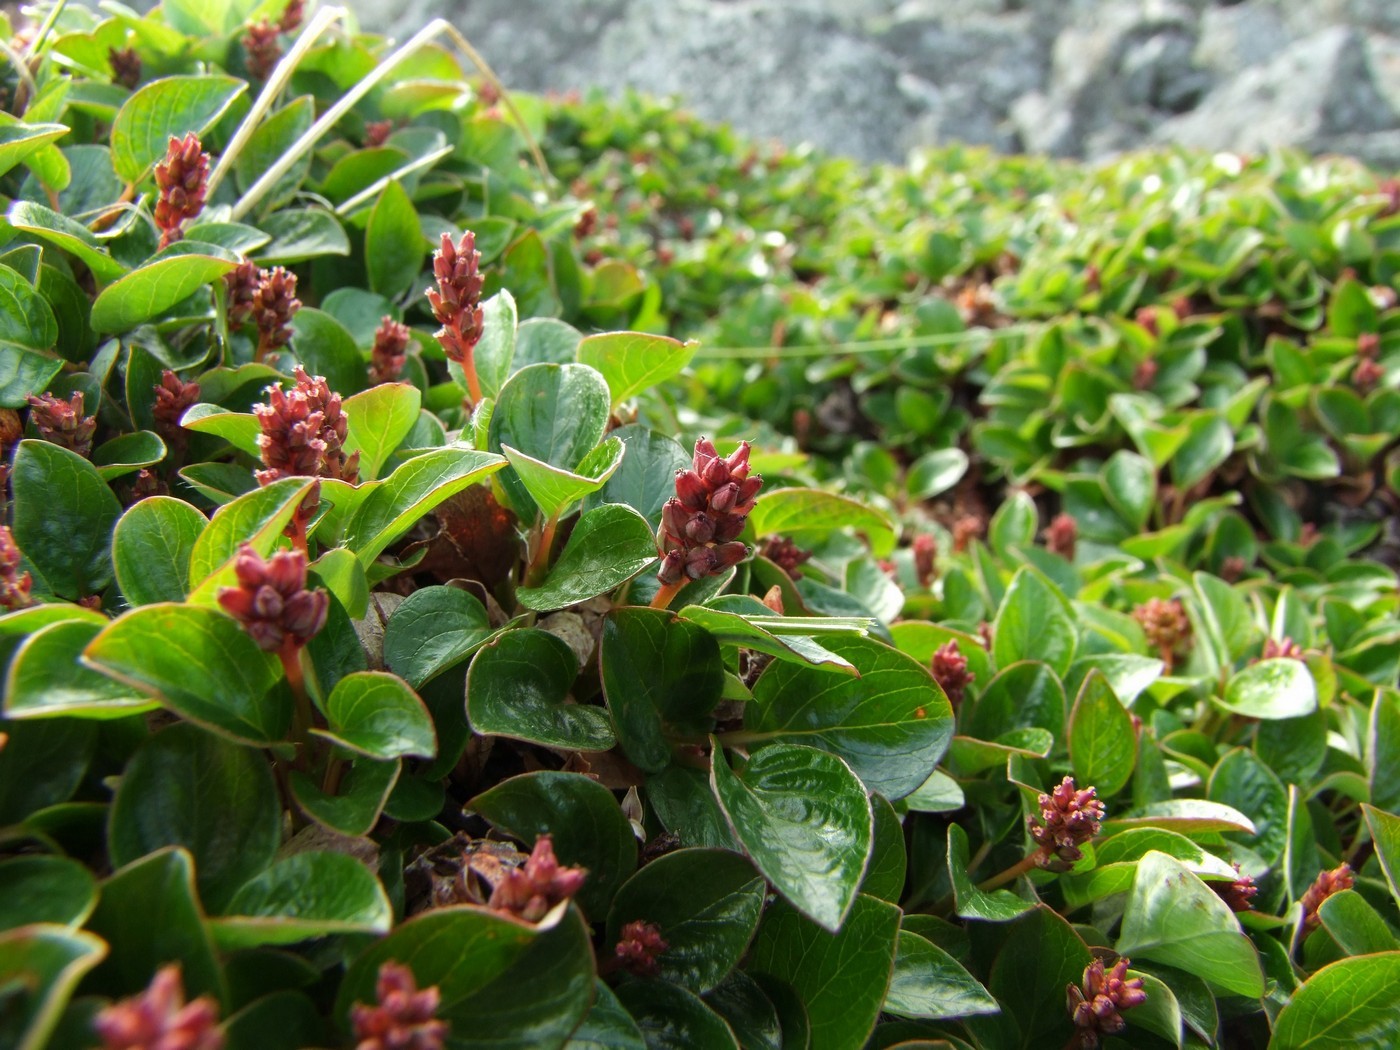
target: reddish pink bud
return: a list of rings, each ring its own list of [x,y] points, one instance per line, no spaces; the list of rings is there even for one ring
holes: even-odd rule
[[[164,161],[156,165],[154,172],[158,195],[153,214],[156,225],[161,232],[160,248],[181,238],[184,224],[198,216],[205,204],[209,171],[209,155],[203,151],[199,138],[191,132],[182,139],[171,137]]]
[[[624,969],[637,976],[644,977],[654,976],[659,971],[659,956],[670,947],[661,936],[659,928],[655,924],[639,920],[627,924],[622,928],[621,938],[615,948],[615,955]]]
[[[764,556],[779,566],[791,578],[796,579],[801,578],[800,566],[812,557],[811,552],[800,548],[787,537],[775,536],[766,540],[763,549]]]
[[[29,395],[26,400],[30,407],[30,421],[43,439],[86,457],[90,453],[96,428],[96,416],[83,416],[84,397],[81,391],[75,391],[69,400],[65,402],[47,393],[41,396]]]
[[[1103,802],[1097,800],[1095,788],[1076,789],[1074,778],[1066,776],[1052,792],[1039,796],[1040,818],[1027,817],[1030,835],[1040,848],[1041,867],[1054,868],[1071,865],[1083,856],[1079,847],[1093,839],[1099,832],[1104,812]]]
[[[0,525],[0,609],[11,611],[27,607],[33,603],[30,595],[32,579],[30,572],[21,572],[22,554],[14,540],[10,528]]]
[[[185,1003],[180,967],[177,963],[160,968],[145,991],[99,1010],[92,1026],[102,1042],[102,1050],[221,1050],[225,1039],[217,1027],[218,1009],[214,1000],[207,995]]]
[[[266,80],[276,65],[282,53],[279,37],[279,28],[265,18],[249,26],[241,41],[245,51],[245,60],[248,71],[256,80]]]
[[[107,57],[113,74],[113,81],[132,91],[139,85],[142,74],[142,64],[139,55],[134,48],[109,48]]]
[[[529,858],[522,867],[507,871],[495,887],[489,901],[489,907],[510,913],[529,922],[538,922],[557,904],[574,896],[582,886],[588,873],[582,868],[560,866],[554,854],[550,835],[542,835],[537,841]]]
[[[369,371],[370,382],[375,385],[397,381],[402,373],[406,358],[406,352],[411,336],[409,327],[388,316],[384,316],[375,334]]]
[[[709,497],[709,491],[699,474],[691,470],[677,471],[676,480],[677,499],[688,509],[696,511],[704,509]]]
[[[306,586],[307,563],[305,554],[298,550],[282,550],[264,560],[250,545],[244,545],[235,560],[234,569],[239,587],[221,589],[216,599],[224,611],[238,621],[261,648],[267,651],[301,647],[323,627],[328,613],[329,596],[324,590],[307,591]]]
[[[928,533],[923,533],[913,537],[912,550],[915,573],[920,585],[926,588],[930,587],[936,575],[936,563],[937,548],[934,536]]]
[[[1337,893],[1351,888],[1354,884],[1354,875],[1349,865],[1344,863],[1334,869],[1321,873],[1305,892],[1301,900],[1303,913],[1302,928],[1305,934],[1317,928],[1321,923],[1318,911],[1325,900]]]
[[[179,433],[181,419],[185,411],[198,401],[201,393],[199,383],[182,381],[174,371],[166,369],[162,374],[160,382],[154,386],[155,398],[153,414],[158,430],[167,435]]]
[[[381,964],[377,978],[375,1004],[354,1003],[349,1012],[357,1050],[442,1050],[450,1030],[447,1022],[436,1017],[441,994],[435,985],[419,991],[412,969],[392,961]]]
[[[931,671],[934,678],[943,689],[952,704],[956,705],[961,703],[965,696],[966,687],[975,679],[975,675],[967,671],[967,659],[962,653],[956,641],[950,640],[934,652],[931,663]]]

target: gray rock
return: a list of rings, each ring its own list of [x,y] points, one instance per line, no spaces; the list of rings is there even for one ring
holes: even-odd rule
[[[1378,91],[1386,100],[1396,114],[1400,115],[1400,37],[1386,37],[1375,35],[1367,40],[1367,54],[1370,70]]]
[[[1224,78],[1231,77],[1243,68],[1266,64],[1287,48],[1293,39],[1277,7],[1263,0],[1220,7],[1211,7],[1202,13],[1195,61],[1200,67]]]
[[[1389,130],[1396,125],[1397,115],[1376,87],[1360,35],[1347,27],[1335,27],[1291,46],[1267,65],[1246,69],[1211,93],[1195,111],[1174,119],[1157,129],[1156,140],[1203,148],[1253,152],[1283,145],[1315,149],[1340,136],[1364,135]]]

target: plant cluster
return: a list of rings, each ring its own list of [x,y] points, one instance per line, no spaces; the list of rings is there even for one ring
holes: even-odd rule
[[[1241,167],[1159,154],[1095,173],[949,151],[901,171],[757,150],[653,103],[592,104],[511,97],[451,27],[435,22],[399,49],[299,0],[167,0],[151,14],[55,3],[10,42],[0,125],[0,430],[5,488],[0,541],[0,1047],[216,1050],[664,1047],[971,1050],[1391,1046],[1400,1027],[1400,715],[1397,589],[1373,500],[1387,501],[1397,228],[1369,175],[1348,165],[1268,158]],[[763,348],[760,365],[713,361],[725,342]],[[1149,222],[1126,199],[1161,192]]]

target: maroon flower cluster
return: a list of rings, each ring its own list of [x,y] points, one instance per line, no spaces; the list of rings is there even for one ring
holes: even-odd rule
[[[158,431],[165,435],[180,433],[180,421],[184,413],[199,400],[201,391],[198,382],[183,382],[173,370],[163,370],[160,382],[154,386],[155,398],[153,414]]]
[[[663,505],[661,526],[657,538],[662,563],[657,577],[665,586],[677,583],[687,577],[693,580],[725,571],[749,555],[749,547],[737,541],[762,485],[762,477],[749,474],[750,445],[744,441],[728,458],[721,458],[712,442],[703,437],[696,442],[692,468],[676,472],[676,496]]]
[[[1092,1050],[1100,1045],[1100,1036],[1120,1033],[1127,1027],[1122,1012],[1142,1004],[1147,998],[1141,978],[1127,978],[1130,959],[1122,956],[1107,973],[1102,960],[1096,959],[1084,970],[1082,990],[1073,984],[1067,986],[1067,1007],[1077,1031],[1075,1045],[1084,1050]]]
[[[96,428],[95,416],[83,416],[84,398],[81,391],[75,391],[68,402],[63,401],[48,393],[41,396],[29,395],[27,401],[30,407],[30,421],[43,439],[86,457],[90,453]]]
[[[449,234],[442,234],[439,249],[433,254],[433,269],[437,287],[426,292],[436,320],[442,327],[435,334],[447,357],[461,366],[467,379],[470,395],[474,402],[480,401],[481,397],[473,360],[474,349],[483,334],[483,313],[480,303],[483,279],[479,271],[480,254],[475,248],[475,234],[471,231],[465,231],[459,243],[454,244]]]
[[[324,589],[307,590],[307,558],[300,550],[281,550],[265,560],[245,544],[233,564],[239,586],[221,589],[217,599],[223,610],[236,619],[263,650],[270,652],[300,648],[324,626],[328,611],[329,597]]]
[[[301,27],[304,17],[304,0],[289,0],[283,11],[278,26],[281,32],[285,34],[291,34]]]
[[[144,992],[101,1009],[93,1022],[94,1031],[102,1041],[102,1050],[222,1050],[224,1037],[217,1027],[217,1005],[212,997],[202,996],[186,1004],[179,964],[169,964],[158,971]]]
[[[812,557],[812,552],[799,547],[790,539],[782,536],[773,536],[764,541],[763,556],[778,565],[791,579],[799,579],[803,576],[800,567]]]
[[[506,871],[494,888],[488,902],[490,908],[511,914],[528,922],[538,922],[557,904],[573,897],[582,886],[587,874],[583,868],[561,866],[554,854],[551,837],[543,834],[536,842],[529,858],[523,866]]]
[[[449,1032],[449,1023],[435,1016],[440,1002],[440,993],[436,985],[419,990],[412,969],[389,960],[380,967],[377,978],[375,1004],[356,1003],[351,1006],[350,1015],[357,1050],[441,1050]]]
[[[936,565],[937,547],[935,537],[928,533],[922,533],[914,537],[911,547],[916,578],[922,587],[929,588],[936,577]]]
[[[1320,873],[1305,892],[1301,900],[1303,912],[1302,927],[1304,933],[1310,932],[1318,927],[1321,923],[1318,911],[1325,900],[1336,893],[1352,888],[1355,880],[1351,867],[1344,863],[1334,869]]]
[[[134,48],[109,48],[107,57],[112,71],[114,82],[132,91],[139,85],[142,74],[142,64],[139,55]]]
[[[615,948],[615,955],[623,969],[636,976],[643,977],[655,976],[659,968],[659,956],[670,947],[662,937],[656,924],[640,920],[625,924],[621,932],[621,938]]]
[[[209,172],[209,155],[204,151],[199,138],[191,131],[182,139],[170,138],[166,156],[154,169],[158,195],[153,214],[156,225],[161,232],[159,246],[163,248],[182,237],[184,225],[199,215],[205,205]]]
[[[11,611],[27,607],[33,603],[30,595],[32,580],[30,572],[20,572],[22,555],[8,527],[0,526],[0,609]]]
[[[1286,636],[1277,640],[1271,637],[1266,639],[1261,654],[1260,660],[1284,658],[1302,661],[1304,657],[1304,649],[1289,637]]]
[[[1061,513],[1050,522],[1045,531],[1044,537],[1047,550],[1072,561],[1075,553],[1077,540],[1077,520],[1067,513]]]
[[[259,361],[269,351],[286,345],[291,339],[290,322],[302,304],[296,296],[297,277],[281,266],[259,272],[259,280],[252,293],[249,313],[258,330],[259,342],[254,356]]]
[[[1192,635],[1190,620],[1180,599],[1165,599],[1153,598],[1133,610],[1132,615],[1142,627],[1148,643],[1157,650],[1168,674],[1173,669],[1175,653],[1189,647]]]
[[[1233,864],[1237,877],[1232,882],[1213,881],[1208,884],[1232,911],[1239,912],[1253,910],[1252,900],[1258,894],[1258,889],[1252,877],[1241,872],[1240,866],[1237,862]]]
[[[985,535],[986,523],[979,515],[967,514],[958,518],[954,523],[952,530],[953,548],[956,553],[964,553],[972,541]]]
[[[393,120],[369,121],[365,124],[364,145],[369,148],[375,148],[384,145],[394,128]]]
[[[255,79],[266,80],[282,55],[282,51],[279,37],[280,27],[264,18],[250,25],[241,41],[245,52],[245,60],[248,71]]]
[[[410,340],[410,328],[388,316],[384,316],[374,336],[369,369],[369,380],[372,385],[395,382],[401,375],[405,363],[407,346]]]
[[[1038,801],[1042,811],[1039,817],[1027,817],[1029,833],[1039,848],[1038,864],[1043,868],[1065,870],[1083,857],[1081,846],[1093,839],[1100,832],[1100,824],[1105,812],[1103,803],[1096,798],[1096,788],[1077,789],[1074,778],[1067,776],[1048,794],[1040,794]]]
[[[235,269],[224,275],[228,302],[227,307],[229,322],[234,325],[242,325],[252,316],[254,297],[265,272],[255,263],[245,258]]]
[[[296,385],[289,391],[273,385],[267,388],[268,403],[253,406],[253,411],[262,429],[258,442],[265,469],[255,473],[261,485],[266,485],[287,476],[301,476],[330,478],[357,483],[359,452],[346,457],[343,448],[348,432],[348,422],[343,412],[340,394],[331,391],[324,377],[308,375],[300,365],[294,371]]]
[[[955,706],[961,703],[965,696],[966,687],[975,679],[975,674],[969,673],[967,669],[968,663],[956,641],[951,639],[933,653],[930,672],[948,697],[950,702]]]

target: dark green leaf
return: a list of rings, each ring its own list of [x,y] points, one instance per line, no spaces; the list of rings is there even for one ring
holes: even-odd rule
[[[343,853],[307,851],[283,857],[242,885],[222,910],[222,917],[212,922],[212,932],[223,949],[292,943],[335,933],[386,933],[392,922],[390,902],[375,876],[356,858]]]
[[[1117,794],[1128,782],[1135,764],[1136,740],[1131,717],[1120,702],[1103,674],[1098,669],[1091,671],[1085,680],[1070,716],[1068,733],[1070,756],[1075,776],[1082,785],[1095,785],[1100,796],[1106,798]]]
[[[112,565],[109,547],[113,528],[121,513],[121,506],[94,466],[83,458],[55,444],[37,440],[23,440],[14,456],[11,479],[14,501],[12,529],[16,543],[58,596],[77,599],[101,592],[112,579]]]
[[[1005,889],[994,889],[989,892],[976,888],[968,874],[969,852],[967,836],[960,826],[953,824],[948,829],[947,861],[948,873],[954,894],[956,914],[964,918],[995,922],[1006,922],[1015,920],[1033,908],[1034,904]]]
[[[97,883],[84,866],[68,858],[35,854],[10,858],[0,863],[0,933],[30,923],[46,923],[76,927],[82,926],[97,902]]]
[[[298,770],[291,772],[289,784],[294,799],[306,814],[319,824],[343,835],[366,836],[374,827],[399,779],[401,762],[358,758],[344,775],[333,794],[327,794],[313,777]]]
[[[742,971],[734,971],[718,986],[703,996],[704,1002],[727,1022],[744,1050],[783,1050],[782,1026],[776,1008],[756,981]]]
[[[17,1050],[42,1050],[76,986],[106,953],[106,947],[100,939],[88,933],[35,923],[0,934],[0,986],[7,991],[5,1016],[0,1021],[0,1039]]]
[[[584,513],[574,528],[564,549],[540,586],[517,588],[516,599],[528,609],[547,611],[579,603],[608,592],[630,579],[656,559],[655,539],[650,526],[636,511],[623,505],[606,504]]]
[[[1028,567],[1022,567],[1013,578],[1000,605],[993,627],[993,656],[998,667],[1004,668],[1019,660],[1038,660],[1049,664],[1061,677],[1066,673],[1075,655],[1077,639],[1073,616],[1065,599],[1043,576]]]
[[[392,299],[406,292],[413,283],[422,267],[427,247],[412,200],[396,179],[386,183],[370,213],[365,235],[365,253],[370,289]]]
[[[565,1045],[565,1050],[646,1050],[646,1044],[639,1028],[608,985],[599,980],[595,986],[595,998],[589,1013]]]
[[[662,504],[675,495],[675,472],[689,465],[691,459],[676,440],[636,424],[630,424],[611,431],[610,435],[622,441],[626,449],[621,464],[605,482],[601,490],[586,497],[584,503],[585,509],[591,509],[603,503],[620,503],[631,507],[646,518],[653,528],[659,527]]]
[[[618,999],[636,1021],[649,1050],[687,1050],[698,1047],[717,1050],[739,1050],[739,1044],[727,1022],[712,1010],[699,998],[682,988],[662,981],[640,980],[621,985],[617,993]]]
[[[432,719],[423,703],[401,678],[385,672],[361,671],[341,677],[325,702],[328,729],[312,731],[356,752],[381,760],[413,756],[430,760],[435,756],[437,744]]]
[[[202,513],[184,501],[164,496],[143,499],[131,507],[116,524],[112,540],[112,556],[117,582],[123,594],[132,605],[142,605],[165,601],[182,601],[189,591],[189,566],[196,541],[208,522]]]
[[[485,608],[480,601],[467,591],[452,587],[437,586],[417,589],[393,611],[384,632],[384,658],[386,666],[417,689],[440,673],[465,659],[493,635]]]
[[[947,953],[924,938],[901,929],[898,936],[894,970],[884,1004],[885,1012],[908,1018],[943,1019],[998,1012],[1001,1008],[987,990]]]
[[[1394,993],[1400,982],[1400,951],[1389,951],[1340,960],[1319,970],[1296,991],[1275,1022],[1268,1050],[1391,1050],[1400,1027],[1400,1000]]]

